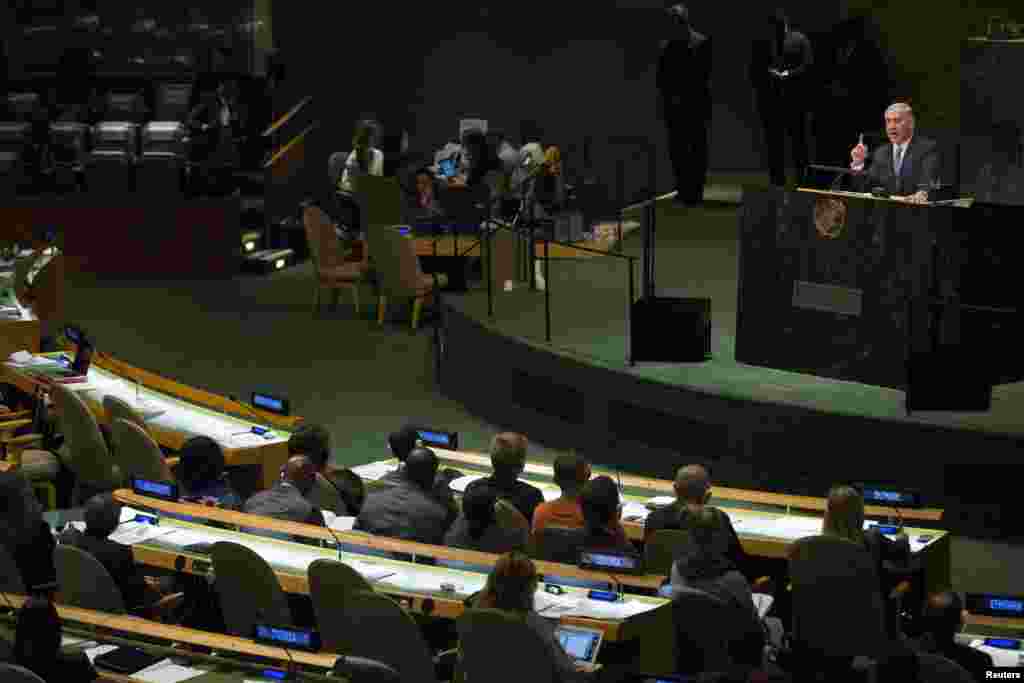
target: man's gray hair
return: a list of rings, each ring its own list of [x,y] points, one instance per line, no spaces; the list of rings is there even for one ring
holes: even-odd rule
[[[885,112],[886,115],[898,113],[904,113],[909,114],[911,119],[914,119],[913,111],[910,105],[902,102],[898,102],[890,105]]]
[[[671,14],[684,21],[689,21],[689,11],[686,4],[679,2],[670,3],[666,9]]]

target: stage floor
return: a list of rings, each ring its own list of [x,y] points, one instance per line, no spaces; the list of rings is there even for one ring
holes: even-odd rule
[[[656,272],[659,294],[712,298],[712,360],[694,364],[640,363],[627,365],[628,266],[625,260],[608,257],[551,260],[548,275],[551,315],[551,344],[545,342],[544,292],[523,288],[494,294],[494,319],[488,320],[486,289],[446,298],[447,304],[495,332],[579,361],[639,378],[726,398],[792,406],[823,413],[1009,435],[1024,435],[1024,382],[995,386],[991,411],[984,413],[931,412],[906,415],[903,391],[736,363],[735,344],[739,234],[739,207],[727,205],[689,210],[664,200],[657,203]],[[640,257],[639,230],[625,238],[622,254]],[[639,296],[639,261],[635,261],[634,290]],[[668,326],[664,334],[674,334]]]

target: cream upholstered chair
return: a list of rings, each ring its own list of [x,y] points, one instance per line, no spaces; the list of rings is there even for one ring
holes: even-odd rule
[[[346,608],[346,597],[359,590],[372,591],[372,587],[366,579],[351,567],[343,563],[327,559],[314,560],[307,570],[310,594],[324,650],[341,654],[354,654],[354,643],[349,634],[350,623],[340,618]]]
[[[87,552],[71,545],[61,544],[54,548],[54,559],[61,602],[66,605],[116,614],[125,614],[127,610],[120,590],[109,573],[99,561]]]
[[[44,437],[40,434],[26,434],[14,436],[15,431],[31,425],[30,413],[26,411],[17,413],[0,413],[0,459],[21,471],[37,494],[42,493],[45,498],[47,509],[57,509],[56,490],[54,481],[60,471],[60,462],[56,455],[48,451],[32,447],[40,445]]]
[[[50,391],[65,438],[67,464],[76,477],[73,505],[82,502],[95,493],[113,491],[120,483],[120,475],[110,454],[95,417],[77,393],[60,384],[55,384]]]
[[[293,617],[286,597],[275,574],[265,559],[249,548],[238,544],[223,541],[212,544],[210,553],[216,578],[214,583],[227,629],[230,634],[245,638],[252,637],[257,621],[267,624],[286,625],[293,623]]]
[[[4,663],[0,665],[0,679],[7,683],[46,683],[43,679],[31,671],[20,666]]]
[[[490,683],[518,683],[525,680],[534,683],[553,683],[560,680],[552,649],[524,619],[496,609],[468,609],[457,620],[460,650],[460,670],[467,683],[486,681]]]
[[[811,667],[827,662],[850,660],[858,656],[873,659],[884,652],[887,638],[884,606],[876,570],[870,554],[863,546],[842,538],[820,535],[798,539],[789,550],[789,566],[792,589],[792,636],[794,653],[802,664]]]
[[[173,481],[174,477],[159,446],[147,432],[136,423],[120,418],[115,418],[110,424],[114,451],[114,457],[124,482],[128,483],[134,477],[155,481]]]
[[[124,419],[135,424],[144,429],[146,429],[145,419],[129,404],[125,401],[113,395],[106,395],[103,399],[103,407],[107,415],[108,423],[112,426],[115,419]]]
[[[359,313],[358,285],[366,279],[368,268],[366,249],[363,248],[363,260],[359,262],[345,262],[343,249],[332,224],[324,211],[317,206],[307,206],[303,211],[303,223],[314,266],[315,290],[313,311],[315,315],[320,309],[321,293],[325,287],[332,291],[332,307],[336,307],[340,288],[346,288],[351,290],[355,312]]]
[[[350,654],[379,661],[395,669],[400,673],[402,681],[428,682],[437,680],[435,661],[419,627],[413,619],[397,602],[382,594],[366,590],[355,590],[345,595],[345,609],[337,615],[334,623],[344,634],[351,646]]]
[[[421,271],[414,240],[403,235],[397,227],[378,228],[374,233],[371,246],[375,267],[379,292],[378,297],[378,323],[383,325],[388,298],[413,299],[412,330],[417,328],[423,303],[439,289],[447,285],[447,277],[444,273],[426,274]]]

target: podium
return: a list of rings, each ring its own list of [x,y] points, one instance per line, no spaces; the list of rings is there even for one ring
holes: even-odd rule
[[[768,188],[745,191],[741,225],[737,317],[736,360],[743,363],[898,389],[907,387],[907,361],[911,355],[929,353],[939,346],[958,345],[961,340],[961,321],[955,307],[935,307],[936,297],[957,298],[967,257],[967,230],[973,211],[959,206],[915,204],[854,193]]]

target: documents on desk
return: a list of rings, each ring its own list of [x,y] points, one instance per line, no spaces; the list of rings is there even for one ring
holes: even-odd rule
[[[389,464],[385,461],[378,461],[351,468],[353,472],[359,476],[362,480],[376,481],[381,479],[388,474],[397,470],[398,466],[393,464]]]
[[[477,480],[485,478],[487,475],[477,474],[461,476],[449,483],[449,487],[454,491],[458,493],[464,493],[468,486]],[[545,501],[549,502],[558,498],[561,496],[561,490],[535,482],[520,479],[519,481],[540,489]]]
[[[992,657],[993,665],[997,667],[1021,667],[1024,656],[1020,651],[1003,649],[984,645],[984,639],[978,639],[971,642],[969,646],[988,654]]]
[[[615,602],[610,602],[590,599],[581,594],[555,595],[539,590],[535,596],[535,608],[537,613],[549,618],[557,618],[563,616],[575,616],[605,620],[624,620],[628,618],[654,609],[657,605],[634,599],[627,599]]]
[[[130,678],[149,683],[177,683],[201,676],[208,672],[196,668],[183,666],[176,664],[169,659],[164,659],[131,675]]]
[[[128,521],[120,524],[115,532],[111,533],[108,538],[112,541],[124,545],[133,545],[150,541],[156,538],[169,535],[175,531],[172,527],[162,527],[140,522]],[[82,521],[73,521],[68,524],[79,531],[84,533],[86,529],[86,523]]]
[[[352,531],[356,520],[355,516],[340,516],[328,510],[322,510],[326,525],[330,528],[336,531],[341,531],[345,532]]]

